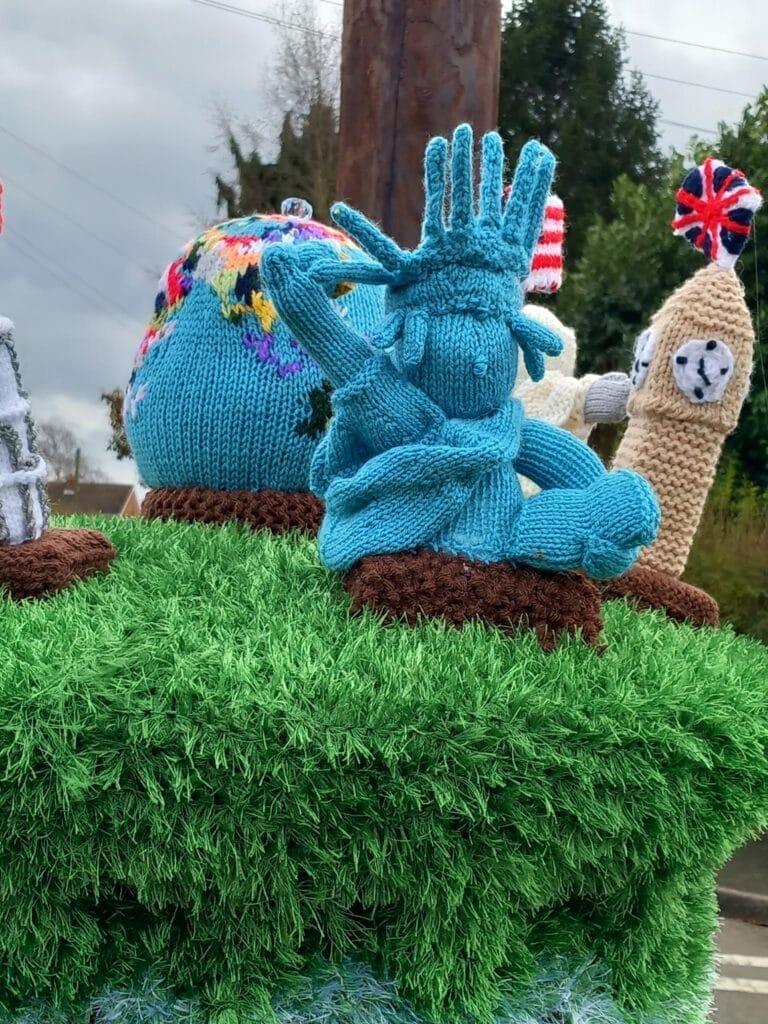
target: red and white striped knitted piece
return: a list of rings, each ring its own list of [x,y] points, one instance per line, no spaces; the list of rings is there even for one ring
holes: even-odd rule
[[[556,194],[551,194],[546,205],[543,227],[535,250],[530,274],[524,283],[525,294],[536,293],[554,293],[561,288],[563,273],[563,252],[565,229],[565,212],[562,200]],[[511,184],[504,189],[504,198],[507,202],[511,194]]]
[[[563,251],[565,228],[565,210],[561,199],[553,193],[547,203],[542,231],[533,256],[531,272],[523,286],[526,293],[540,292],[553,293],[561,288],[563,273]]]

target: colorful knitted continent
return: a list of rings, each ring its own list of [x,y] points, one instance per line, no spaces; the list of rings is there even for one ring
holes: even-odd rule
[[[405,252],[356,211],[337,204],[333,216],[379,262],[353,265],[280,246],[264,254],[264,282],[281,316],[334,384],[334,421],[313,462],[313,489],[326,499],[326,515],[320,534],[320,554],[328,566],[344,571],[366,556],[427,548],[486,562],[508,560],[555,571],[582,568],[596,577],[610,577],[628,569],[659,528],[659,508],[650,486],[635,473],[607,473],[595,454],[570,434],[535,420],[525,420],[520,403],[510,397],[516,378],[519,347],[533,380],[544,375],[544,357],[561,351],[559,338],[522,314],[523,284],[528,275],[554,171],[554,157],[534,141],[523,149],[508,203],[502,204],[503,147],[496,132],[484,137],[478,213],[475,209],[472,130],[466,124],[455,131],[452,150],[450,222],[445,222],[447,139],[433,139],[426,154],[426,207],[422,244],[413,252]],[[336,316],[327,298],[339,281],[386,284],[388,314],[367,341]],[[542,487],[544,492],[524,502],[517,476],[518,471]]]
[[[300,249],[320,244],[336,253],[342,264],[371,261],[344,233],[307,218],[300,209],[295,215],[255,215],[214,226],[186,245],[161,278],[153,315],[139,347],[124,402],[124,426],[142,478],[149,487],[199,487],[230,491],[308,491],[311,458],[330,416],[329,386],[319,368],[284,325],[262,291],[260,269],[263,251],[272,246]],[[383,290],[340,285],[332,314],[341,323],[346,318],[365,334],[382,315]]]

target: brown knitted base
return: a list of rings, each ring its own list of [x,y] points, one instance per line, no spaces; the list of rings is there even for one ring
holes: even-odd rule
[[[513,566],[506,562],[490,564],[471,561],[437,552],[423,552],[364,558],[347,574],[344,585],[353,598],[352,610],[355,614],[367,607],[385,616],[387,622],[402,618],[413,626],[423,617],[442,617],[449,625],[460,628],[469,620],[478,619],[512,633],[523,627],[535,630],[543,650],[553,650],[561,634],[581,631],[585,643],[598,648],[602,624],[598,590],[593,581],[578,573],[548,573],[524,566]]]
[[[77,580],[84,579],[98,572],[107,572],[116,552],[109,540],[100,532],[84,529],[68,529],[50,528],[41,538],[24,544],[0,547],[0,590],[5,590],[15,600],[38,598],[63,590]]]
[[[637,566],[623,576],[600,584],[603,599],[628,598],[641,609],[661,609],[674,621],[688,621],[697,626],[716,626],[719,621],[719,608],[717,602],[705,592],[667,573],[644,566]]]
[[[146,518],[172,519],[185,522],[197,522],[218,525],[234,521],[244,523],[255,529],[266,529],[276,533],[297,529],[316,535],[323,515],[323,503],[309,492],[285,492],[265,489],[259,492],[241,491],[223,491],[199,487],[177,488],[164,487],[149,491],[142,502],[141,515]]]

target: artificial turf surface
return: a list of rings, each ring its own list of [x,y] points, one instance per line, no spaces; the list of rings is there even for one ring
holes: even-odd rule
[[[125,519],[78,521],[105,531],[120,551],[111,573],[40,603],[0,601],[0,1000],[9,1010],[41,997],[67,1009],[105,985],[120,987],[149,968],[181,994],[194,993],[210,1011],[270,1021],[276,992],[290,986],[310,963],[354,957],[388,978],[427,1021],[500,1020],[498,1008],[527,992],[546,963],[597,963],[608,972],[611,997],[627,1020],[699,1024],[711,970],[714,871],[768,816],[768,649],[726,630],[697,631],[617,603],[607,605],[604,655],[568,638],[552,653],[543,653],[532,635],[512,639],[478,624],[455,632],[434,621],[415,629],[381,625],[371,614],[352,619],[340,581],[319,564],[314,544],[303,537]]]

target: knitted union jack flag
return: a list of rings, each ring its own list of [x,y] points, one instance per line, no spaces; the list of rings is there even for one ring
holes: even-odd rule
[[[693,247],[701,250],[707,258],[726,269],[734,266],[746,243],[755,212],[762,204],[761,192],[750,185],[742,172],[725,165],[722,161],[709,157],[703,164],[689,172],[677,194],[677,214],[672,225],[675,234],[685,237]]]
[[[565,229],[565,210],[561,199],[556,194],[551,194],[547,202],[542,230],[535,249],[530,273],[523,286],[525,293],[554,293],[561,288],[563,273],[563,252]],[[507,186],[504,191],[504,198],[507,202],[511,194],[511,186]]]

